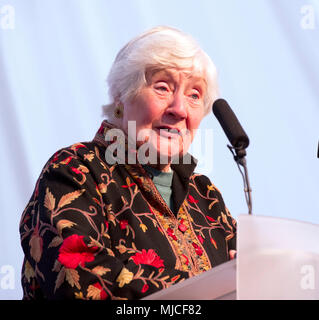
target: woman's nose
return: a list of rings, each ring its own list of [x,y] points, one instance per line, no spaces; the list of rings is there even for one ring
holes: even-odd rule
[[[183,94],[176,92],[172,97],[172,99],[169,104],[167,111],[172,115],[180,120],[181,119],[185,119],[187,116],[187,107],[184,95]]]

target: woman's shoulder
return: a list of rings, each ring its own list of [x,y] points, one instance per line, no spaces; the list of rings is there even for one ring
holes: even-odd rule
[[[221,192],[211,180],[209,177],[203,174],[199,173],[193,173],[191,177],[190,176],[190,181],[191,185],[192,183],[198,188],[202,190],[200,191],[211,191],[221,195]]]
[[[53,153],[45,164],[42,170],[40,178],[52,174],[56,175],[67,174],[79,174],[83,173],[86,174],[90,172],[95,171],[109,169],[108,165],[105,161],[105,147],[95,142],[89,141],[91,142],[78,142],[68,146],[62,148]]]
[[[48,165],[56,166],[60,164],[68,164],[72,160],[76,160],[80,162],[92,162],[96,157],[100,160],[104,158],[105,147],[95,142],[89,141],[91,142],[78,142],[68,146],[61,148],[52,154],[49,158],[47,162]]]

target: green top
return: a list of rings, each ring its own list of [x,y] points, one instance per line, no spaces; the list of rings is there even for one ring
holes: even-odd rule
[[[156,169],[152,167],[145,165],[144,164],[144,169],[148,172],[154,183],[157,189],[166,203],[173,212],[174,212],[173,198],[172,195],[172,189],[173,171],[168,172],[164,172]]]

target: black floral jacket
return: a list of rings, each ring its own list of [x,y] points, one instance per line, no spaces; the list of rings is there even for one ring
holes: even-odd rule
[[[179,164],[171,165],[174,171],[173,186],[174,207],[177,212],[172,212],[164,201],[150,178],[141,165],[107,164],[105,158],[106,143],[104,137],[110,126],[105,120],[92,142],[74,144],[55,153],[43,168],[32,196],[22,215],[20,226],[21,241],[25,257],[22,270],[23,299],[62,299],[69,298],[92,299],[138,299],[205,271],[229,259],[229,250],[236,247],[236,223],[225,206],[221,194],[206,176],[193,173],[196,164]]]

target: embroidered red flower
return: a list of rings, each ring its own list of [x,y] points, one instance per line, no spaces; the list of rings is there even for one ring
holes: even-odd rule
[[[181,219],[180,223],[178,227],[179,230],[184,233],[187,229],[187,227],[188,226],[184,225],[184,219]]]
[[[172,229],[170,228],[168,228],[167,231],[168,235],[174,240],[177,241],[177,238],[175,234],[174,236],[174,233]]]
[[[193,242],[192,244],[194,248],[197,255],[201,256],[203,254],[203,250],[195,243]]]
[[[133,256],[131,257],[133,260],[135,264],[144,264],[153,266],[157,268],[164,267],[163,260],[157,255],[153,249],[150,249],[147,251],[144,249],[143,248],[141,253],[137,253]]]
[[[106,300],[108,296],[108,295],[105,290],[104,290],[99,282],[98,282],[94,284],[93,283],[93,287],[94,287],[100,291],[99,294],[100,299],[102,300]]]
[[[73,145],[72,144],[71,149],[72,149],[76,151],[80,148],[88,148],[86,146],[80,143],[77,143]]]
[[[68,157],[59,163],[64,164],[69,164],[71,160],[71,159],[74,157],[70,156]]]
[[[120,222],[120,226],[121,230],[127,229],[126,228],[128,224],[128,221],[126,220],[121,220]]]
[[[214,222],[215,222],[217,221],[213,218],[207,215],[206,216],[206,217],[209,221]]]
[[[75,234],[66,238],[63,242],[59,250],[58,261],[67,268],[75,269],[79,265],[84,266],[86,262],[90,262],[94,261],[94,254],[98,249],[98,247],[89,247],[85,244],[83,240],[84,236],[80,236]]]
[[[144,284],[143,288],[142,288],[141,292],[144,293],[147,291],[148,291],[149,287],[147,284]]]
[[[71,170],[77,174],[82,174],[82,173],[79,169],[72,167],[71,166]]]
[[[51,163],[53,163],[57,161],[58,159],[58,153],[57,151],[54,155],[53,160],[52,158]]]
[[[182,259],[183,257],[183,261],[187,266],[189,264],[189,260],[186,255],[182,254],[181,255]]]
[[[195,200],[193,196],[189,195],[188,196],[188,201],[191,203],[195,203],[196,205],[199,201],[200,200]]]
[[[201,235],[198,234],[197,237],[201,244],[203,244],[204,240]]]
[[[122,188],[129,188],[136,185],[135,183],[131,183],[128,185],[122,185]]]
[[[177,275],[172,278],[171,279],[172,283],[173,282],[177,281],[180,277],[180,275]]]

